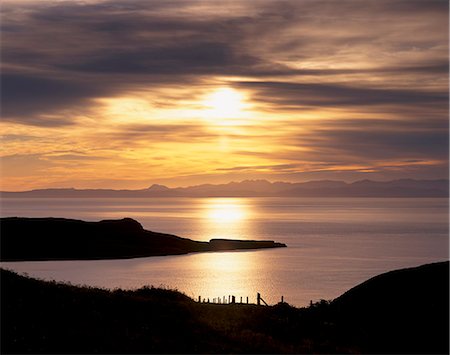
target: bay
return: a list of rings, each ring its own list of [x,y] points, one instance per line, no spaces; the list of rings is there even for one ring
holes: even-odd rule
[[[197,240],[208,240],[214,238],[247,239],[268,239],[286,243],[288,248],[266,250],[194,254],[121,260],[23,262],[1,262],[0,266],[41,278],[107,288],[135,288],[145,285],[161,286],[178,289],[193,298],[211,299],[232,295],[255,303],[257,291],[270,304],[278,302],[282,295],[289,304],[304,306],[311,300],[332,299],[361,282],[380,273],[400,268],[416,266],[431,262],[448,260],[449,246],[448,199],[440,198],[153,198],[58,199],[28,198],[3,198],[1,202],[1,216],[42,217],[61,217],[95,221],[103,219],[133,218],[139,221],[145,229],[172,234]]]

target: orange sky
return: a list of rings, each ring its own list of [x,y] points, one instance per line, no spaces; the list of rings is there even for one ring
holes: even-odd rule
[[[157,182],[172,186],[258,178],[289,181],[328,179],[352,181],[359,179],[385,180],[399,178],[448,178],[448,1],[231,1],[218,5],[210,1],[5,1],[2,5],[2,52],[1,189],[10,191],[52,187],[103,188],[143,188]]]

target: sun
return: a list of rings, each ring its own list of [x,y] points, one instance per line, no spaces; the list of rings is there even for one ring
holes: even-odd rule
[[[224,124],[233,124],[235,120],[245,117],[246,113],[245,110],[247,106],[244,95],[238,91],[231,88],[228,88],[220,88],[209,94],[205,98],[202,103],[204,107],[203,113],[207,118],[214,119],[218,122]]]

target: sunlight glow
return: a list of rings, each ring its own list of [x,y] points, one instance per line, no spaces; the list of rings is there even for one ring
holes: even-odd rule
[[[102,113],[108,117],[109,122],[122,123],[128,123],[134,121],[141,121],[146,120],[153,109],[148,101],[140,98],[126,97],[116,97],[114,98],[106,98],[96,99],[96,102],[102,105]]]
[[[216,122],[224,125],[235,124],[233,120],[245,117],[246,113],[245,110],[248,106],[245,102],[245,98],[243,94],[231,88],[220,88],[206,96],[202,104],[205,108],[203,111],[205,117],[215,119]]]
[[[220,201],[207,206],[208,210],[208,217],[212,222],[217,223],[235,223],[240,221],[245,218],[246,215],[244,207],[239,204],[232,201]]]
[[[234,222],[242,219],[243,217],[243,212],[236,206],[224,205],[222,206],[216,206],[209,214],[209,218],[214,220],[216,222],[226,223],[227,222]]]

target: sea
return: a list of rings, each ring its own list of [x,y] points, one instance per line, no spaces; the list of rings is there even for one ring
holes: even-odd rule
[[[267,304],[277,304],[283,296],[285,302],[300,307],[322,300],[332,300],[363,281],[385,272],[449,259],[449,200],[445,198],[293,198],[36,198],[2,198],[0,211],[1,217],[61,217],[93,221],[130,217],[140,222],[145,229],[172,234],[196,240],[206,241],[215,238],[270,240],[285,243],[287,248],[245,251],[194,253],[184,255],[114,260],[19,262],[1,262],[0,267],[38,278],[111,289],[135,289],[145,285],[175,289],[197,300],[215,302],[227,300],[232,294],[237,301],[255,303],[258,292]]]

